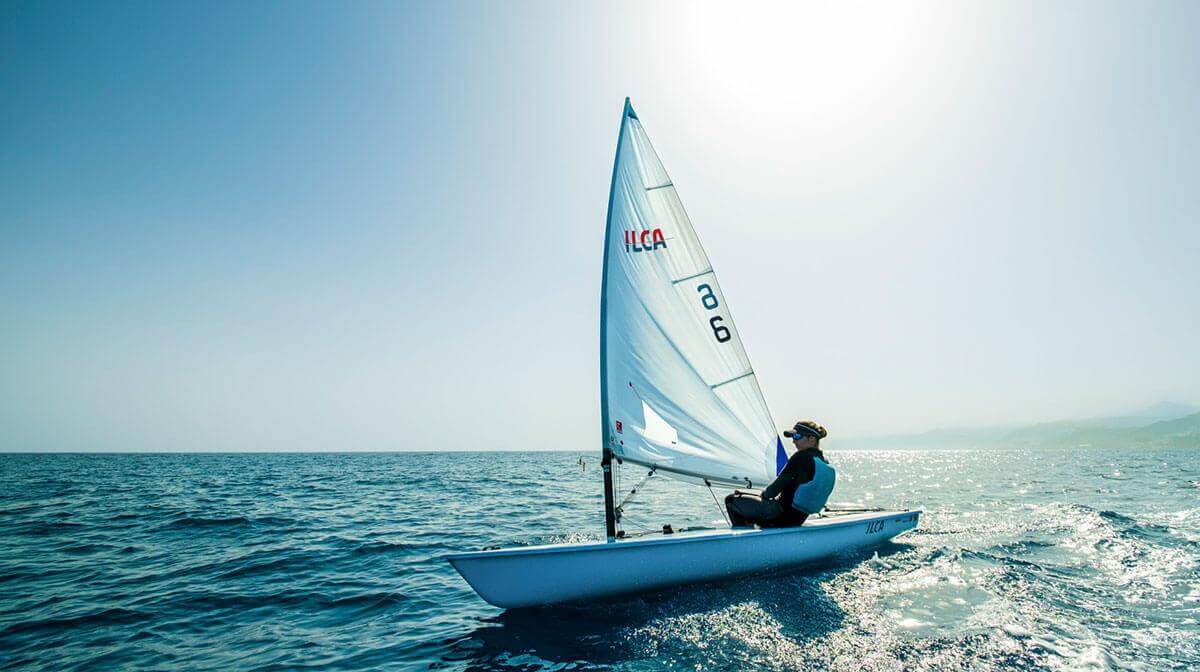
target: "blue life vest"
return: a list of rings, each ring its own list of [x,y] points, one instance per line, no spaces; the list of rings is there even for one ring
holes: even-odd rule
[[[829,498],[835,485],[836,475],[835,469],[819,457],[813,456],[814,470],[812,479],[798,486],[792,499],[792,507],[797,510],[809,514],[817,514],[823,509]]]

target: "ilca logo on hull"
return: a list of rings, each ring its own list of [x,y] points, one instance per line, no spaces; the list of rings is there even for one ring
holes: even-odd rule
[[[667,242],[661,228],[657,228],[652,230],[632,231],[628,230],[624,231],[624,241],[626,252],[640,252],[651,251],[667,247]]]

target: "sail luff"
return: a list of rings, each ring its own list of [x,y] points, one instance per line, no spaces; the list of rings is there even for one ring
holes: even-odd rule
[[[607,306],[608,274],[612,211],[622,144],[625,134],[627,120],[632,113],[630,99],[626,96],[618,137],[611,180],[605,231],[605,249],[603,259],[600,308],[600,383],[602,460],[601,464],[604,477],[604,485],[606,536],[609,541],[615,540],[616,528],[615,500],[612,479],[612,451],[610,445],[609,431],[610,423],[608,398],[607,351]]]

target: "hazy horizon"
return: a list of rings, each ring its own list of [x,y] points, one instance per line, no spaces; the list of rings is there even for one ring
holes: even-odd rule
[[[839,439],[1119,415],[1164,402],[1200,406],[1199,310],[1200,175],[1200,5],[1180,3],[943,3],[892,5],[537,4],[7,4],[0,8],[0,316],[0,451],[276,451],[492,449],[598,451],[598,310],[603,230],[617,129],[625,96],[630,96],[714,264],[778,427],[816,417]]]
[[[1145,418],[1145,425],[1193,415],[1200,412],[1200,408],[1190,406],[1178,405],[1181,409],[1176,413],[1145,415],[1136,412],[1105,416],[1095,416],[1084,418],[1069,418],[1004,425],[944,426],[926,428],[915,431],[844,437],[835,435],[822,444],[836,449],[863,450],[957,449],[941,445],[932,445],[919,448],[906,444],[890,448],[876,445],[878,441],[889,439],[918,439],[925,435],[949,431],[977,431],[1026,429],[1037,426],[1043,422],[1051,424],[1095,421],[1109,419]],[[57,453],[62,454],[278,454],[326,453],[331,454],[347,452],[388,454],[393,453],[484,452],[542,452],[585,453],[591,451],[592,447],[570,448],[548,448],[448,447],[440,449],[419,448],[373,449],[368,450],[310,449],[301,448],[274,450],[257,450],[252,448],[225,450],[203,448],[183,450],[161,449],[133,450],[122,450],[118,449],[69,451],[65,450],[39,451],[0,449],[0,453],[23,454]],[[1137,411],[1152,410],[1157,404]],[[957,448],[974,448],[978,446],[961,446]],[[1065,444],[1060,447],[1079,447]],[[868,447],[861,446],[864,441]]]

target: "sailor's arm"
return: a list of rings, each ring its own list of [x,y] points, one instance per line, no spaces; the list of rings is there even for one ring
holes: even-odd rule
[[[785,491],[803,477],[806,463],[811,467],[812,456],[799,451],[791,457],[775,480],[763,490],[763,500],[773,499]]]
[[[764,501],[775,498],[783,492],[794,482],[798,475],[797,461],[794,456],[788,462],[776,478],[776,479],[763,490],[762,497]]]
[[[773,499],[780,494],[784,487],[791,479],[785,473],[781,472],[762,492],[762,498],[764,501]]]

